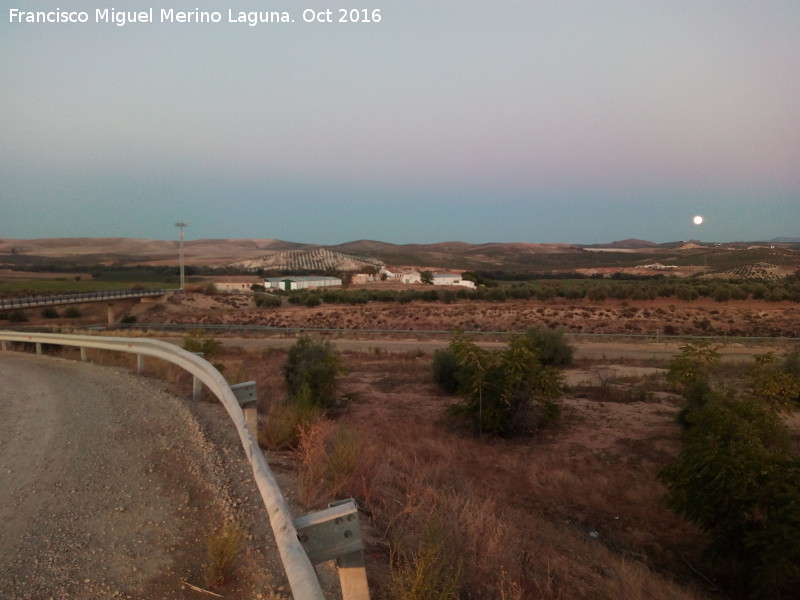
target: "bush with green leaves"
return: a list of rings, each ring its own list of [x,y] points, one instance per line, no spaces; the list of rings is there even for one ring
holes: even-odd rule
[[[455,352],[450,348],[444,348],[435,350],[433,358],[433,378],[442,390],[448,393],[453,394],[457,392],[460,386],[459,369],[459,364]]]
[[[775,599],[795,597],[800,581],[800,460],[791,455],[791,440],[788,430],[776,412],[759,398],[716,397],[687,415],[690,426],[685,432],[684,445],[677,462],[664,468],[660,476],[669,489],[665,500],[673,510],[696,524],[711,537],[709,555],[719,565],[729,565],[730,585],[745,591],[748,598]]]
[[[24,312],[20,310],[15,310],[17,311],[12,311],[4,315],[7,320],[12,323],[16,323],[27,322],[28,318]]]
[[[537,356],[522,336],[513,336],[505,350],[489,350],[481,348],[462,333],[457,333],[449,347],[457,362],[458,391],[463,397],[462,402],[449,408],[452,416],[468,418],[480,433],[487,432],[502,436],[511,435],[521,430],[533,428],[533,424],[522,417],[534,416],[528,411],[537,403],[540,410],[540,421],[553,420],[560,412],[555,402],[562,392],[562,374],[554,368],[542,365]]]
[[[687,428],[691,425],[687,417],[691,412],[703,406],[715,393],[712,387],[711,376],[721,357],[717,347],[704,340],[695,342],[691,342],[681,347],[681,352],[670,361],[667,372],[667,379],[674,389],[682,394],[688,403],[679,411],[677,421]]]
[[[283,369],[284,378],[290,399],[295,400],[302,396],[307,398],[308,403],[312,406],[325,409],[332,406],[336,403],[337,381],[338,376],[344,372],[344,367],[332,343],[303,334],[289,350],[286,363]]]
[[[264,293],[254,295],[254,302],[258,308],[276,308],[282,306],[282,301],[281,297],[272,294]]]
[[[48,319],[58,318],[59,314],[57,310],[53,307],[47,307],[41,310],[41,315],[43,318]]]
[[[193,330],[184,337],[184,349],[190,352],[197,353],[202,353],[204,358],[208,360],[220,354],[222,347],[222,342],[214,338],[204,330]]]
[[[787,358],[782,362],[771,352],[754,357],[754,363],[750,370],[750,380],[754,395],[763,401],[773,410],[777,412],[790,412],[797,407],[797,403],[800,396],[800,376],[786,366],[791,364],[791,358]]]
[[[549,366],[567,366],[572,364],[575,348],[567,342],[565,338],[565,330],[561,327],[550,327],[538,326],[528,330],[524,337],[525,342],[531,350],[536,353],[541,364]]]

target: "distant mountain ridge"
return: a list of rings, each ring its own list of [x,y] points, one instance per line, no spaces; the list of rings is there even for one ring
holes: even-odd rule
[[[587,247],[600,248],[600,247],[633,249],[644,248],[652,248],[659,247],[659,244],[649,241],[632,238],[603,244],[595,244]]]
[[[794,252],[792,238],[775,238],[771,241],[723,244],[676,242],[661,244],[634,238],[602,244],[589,245],[518,243],[489,243],[473,244],[457,241],[428,244],[394,244],[372,240],[360,240],[334,245],[309,244],[273,239],[205,239],[184,241],[184,257],[186,265],[273,270],[285,270],[314,268],[346,270],[357,270],[369,265],[408,266],[427,268],[518,272],[558,270],[601,266],[610,268],[657,262],[673,264],[695,264],[689,254],[739,251],[751,247],[769,249],[771,245],[783,244],[783,251]],[[0,268],[31,266],[41,267],[48,264],[81,268],[93,265],[133,266],[137,265],[174,266],[178,264],[179,244],[177,240],[154,240],[130,238],[48,238],[44,239],[0,239]]]

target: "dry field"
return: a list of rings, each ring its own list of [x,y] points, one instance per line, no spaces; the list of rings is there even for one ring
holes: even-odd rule
[[[463,560],[463,596],[475,599],[695,599],[720,597],[718,590],[700,574],[711,571],[701,552],[707,540],[692,526],[672,513],[661,502],[665,491],[656,474],[677,456],[681,432],[675,420],[681,399],[668,392],[661,363],[614,365],[601,361],[576,365],[565,373],[568,386],[559,423],[532,435],[511,440],[479,439],[451,427],[445,417],[446,407],[458,399],[443,394],[431,380],[432,355],[422,352],[391,354],[378,350],[341,353],[348,370],[341,382],[340,394],[349,401],[328,420],[306,432],[304,445],[296,452],[267,453],[288,486],[292,481],[291,497],[303,500],[304,510],[319,508],[335,498],[355,496],[364,510],[368,567],[374,598],[392,598],[390,564],[404,554],[418,556],[438,531],[440,552]],[[568,331],[586,333],[663,333],[668,324],[681,334],[797,335],[800,322],[797,304],[754,301],[718,303],[664,301],[622,302],[509,301],[502,303],[420,303],[383,305],[255,308],[248,297],[190,293],[173,297],[165,304],[131,304],[123,307],[141,322],[254,324],[306,328],[398,329],[447,331],[455,327],[481,331],[522,330],[537,324],[564,326]],[[285,351],[227,347],[220,361],[231,384],[255,378],[261,393],[262,425],[271,408],[285,396],[281,373]],[[344,427],[356,441],[357,459],[345,477],[332,481],[313,466],[327,457],[332,431]],[[105,306],[86,311],[90,321],[103,322]],[[800,446],[800,422],[791,421]]]
[[[445,419],[446,407],[458,399],[442,393],[431,379],[432,355],[420,352],[389,354],[376,350],[341,354],[348,370],[341,382],[340,394],[348,399],[346,406],[331,416],[330,424],[308,430],[305,447],[294,453],[269,453],[283,469],[294,462],[301,490],[294,493],[308,510],[324,507],[330,500],[352,496],[358,499],[366,528],[368,570],[375,598],[389,598],[389,563],[400,552],[418,552],[432,525],[447,531],[448,544],[464,561],[464,590],[469,598],[623,598],[688,599],[712,597],[708,585],[688,567],[704,568],[701,550],[706,541],[692,526],[674,515],[661,504],[664,489],[657,479],[658,470],[677,456],[681,435],[675,420],[679,398],[661,391],[665,386],[661,368],[628,365],[621,369],[597,363],[575,365],[566,374],[571,390],[562,400],[563,415],[558,425],[531,436],[510,440],[480,439],[453,429]],[[286,352],[233,349],[222,360],[231,382],[255,377],[260,388],[271,392],[261,399],[261,413],[266,414],[283,396],[281,372]],[[339,480],[309,478],[319,447],[329,443],[332,427],[356,432],[359,457],[352,473]],[[593,399],[587,381],[597,381],[597,375],[624,388],[645,384],[650,391],[644,399],[619,402]]]
[[[327,305],[311,308],[286,304],[278,308],[256,308],[248,297],[231,295],[208,296],[190,293],[173,297],[166,304],[134,306],[132,310],[140,322],[262,325],[276,327],[342,329],[449,331],[459,327],[469,331],[524,331],[533,325],[562,326],[567,332],[588,334],[697,335],[764,337],[800,337],[800,305],[792,302],[768,302],[759,300],[719,302],[700,300],[682,302],[673,298],[641,301],[611,300],[592,302],[587,299],[572,301],[557,299],[543,302],[532,300],[510,300],[498,303],[461,300],[452,304],[417,302],[407,304],[387,303],[372,303],[357,306]]]

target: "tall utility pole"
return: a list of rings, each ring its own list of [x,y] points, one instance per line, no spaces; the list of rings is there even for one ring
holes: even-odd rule
[[[180,273],[180,290],[183,291],[185,286],[184,267],[184,256],[183,251],[184,229],[188,224],[185,222],[180,221],[174,224],[179,228],[179,251]]]

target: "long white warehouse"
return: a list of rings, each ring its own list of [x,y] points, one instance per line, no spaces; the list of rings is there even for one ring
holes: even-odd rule
[[[287,291],[328,287],[342,286],[343,282],[340,278],[324,276],[285,276],[281,277],[264,278],[264,285],[266,289],[278,289]]]

